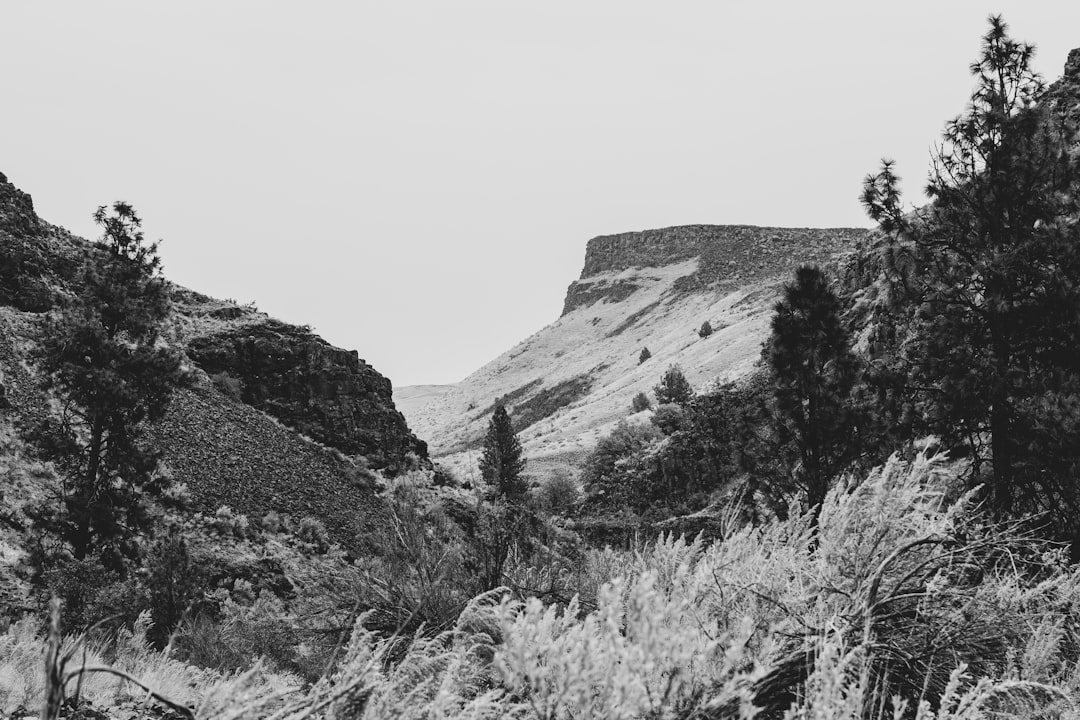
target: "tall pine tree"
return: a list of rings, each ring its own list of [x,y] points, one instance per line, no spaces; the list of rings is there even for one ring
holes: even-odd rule
[[[498,497],[514,504],[523,504],[528,486],[522,476],[525,465],[525,460],[520,442],[513,429],[512,423],[504,405],[500,403],[496,406],[491,418],[484,441],[484,451],[479,463],[482,478]]]
[[[81,273],[82,291],[77,302],[52,319],[42,344],[43,367],[64,400],[63,429],[74,452],[71,458],[73,481],[64,490],[60,515],[53,519],[55,529],[69,543],[76,558],[81,559],[99,550],[107,564],[118,568],[135,551],[128,539],[151,523],[148,499],[165,491],[167,482],[157,474],[157,454],[141,441],[141,422],[161,417],[181,376],[179,354],[157,342],[171,308],[169,289],[161,275],[157,244],[145,244],[139,217],[128,203],[116,202],[110,215],[102,206],[93,217],[104,233],[100,241],[88,254]]]
[[[771,324],[772,332],[767,348],[767,360],[773,378],[776,428],[782,444],[793,448],[797,462],[792,475],[796,486],[805,492],[809,506],[818,507],[824,499],[830,482],[852,457],[855,425],[850,399],[856,373],[848,335],[841,322],[839,302],[819,268],[805,266],[798,269],[793,282],[785,286],[782,299],[776,304]]]
[[[865,182],[863,200],[868,212],[894,240],[893,253],[906,253],[919,272],[906,278],[915,320],[904,345],[908,367],[908,386],[917,397],[922,426],[972,458],[971,484],[987,483],[991,508],[1001,517],[1049,510],[1059,530],[1076,536],[1079,506],[1080,424],[1074,409],[1080,402],[1080,230],[1080,166],[1073,150],[1078,130],[1063,109],[1041,101],[1043,81],[1030,67],[1034,47],[1011,39],[1001,17],[991,17],[979,60],[971,66],[977,84],[965,112],[947,125],[942,144],[933,155],[927,188],[932,204],[908,215],[902,211],[898,180],[889,161]]]

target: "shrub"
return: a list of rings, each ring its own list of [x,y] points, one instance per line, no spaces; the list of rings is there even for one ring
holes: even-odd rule
[[[609,435],[602,438],[586,460],[581,477],[588,503],[596,507],[611,509],[621,507],[631,501],[635,491],[635,480],[642,475],[633,464],[636,457],[661,437],[652,424],[630,424],[624,421],[618,424]]]
[[[699,337],[704,338],[711,336],[715,332],[710,322],[707,320],[705,320],[697,331]]]
[[[639,355],[638,361],[639,365],[650,359],[652,355],[648,348],[644,347],[641,351]]]
[[[260,522],[261,527],[267,532],[273,534],[281,533],[284,529],[284,523],[280,515],[275,511],[271,510],[264,516]]]
[[[690,423],[687,411],[682,405],[667,403],[658,406],[650,421],[663,435],[671,435],[688,427]]]
[[[299,526],[296,533],[297,538],[312,548],[316,553],[323,554],[329,551],[331,544],[329,534],[324,524],[318,519],[311,517],[304,517],[300,522]]]
[[[692,387],[678,365],[670,365],[659,382],[654,388],[654,393],[658,404],[666,404],[670,403],[681,404],[687,404],[693,397]]]
[[[168,528],[152,545],[145,560],[145,582],[149,603],[150,616],[153,622],[149,637],[157,648],[164,647],[170,634],[199,597],[204,585],[199,566],[193,562],[188,550],[186,540],[182,533],[175,528]]]
[[[553,515],[568,515],[577,505],[581,499],[581,493],[576,484],[567,471],[561,470],[554,473],[544,481],[535,493],[536,503],[543,512]]]
[[[250,524],[246,516],[242,514],[236,514],[228,505],[223,505],[217,510],[213,519],[210,524],[213,529],[217,532],[227,536],[233,536],[239,539],[247,538],[251,532]]]
[[[214,386],[226,396],[235,401],[242,401],[244,386],[243,381],[239,378],[234,377],[226,371],[223,371],[209,376]]]
[[[652,405],[650,400],[644,392],[639,392],[634,397],[631,404],[632,412],[637,413],[650,409]]]

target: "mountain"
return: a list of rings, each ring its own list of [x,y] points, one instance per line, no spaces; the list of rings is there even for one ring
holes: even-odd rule
[[[578,464],[601,436],[631,414],[631,400],[638,392],[650,393],[669,364],[679,364],[694,387],[739,378],[755,364],[767,335],[770,313],[783,283],[800,263],[825,263],[869,235],[869,230],[849,228],[826,229],[693,225],[596,237],[588,242],[581,276],[569,285],[560,318],[454,385],[401,387],[395,391],[395,401],[417,433],[427,441],[434,457],[468,477],[493,405],[500,399],[507,405],[530,462],[530,472],[536,474]],[[697,331],[707,320],[715,331],[703,338]],[[651,358],[638,363],[643,348],[649,348]]]
[[[379,507],[369,467],[391,475],[411,467],[429,467],[426,445],[413,434],[395,406],[390,381],[361,359],[356,352],[334,347],[306,328],[280,322],[254,309],[173,286],[174,313],[164,339],[182,350],[194,383],[176,392],[167,416],[148,430],[170,473],[188,487],[195,509],[212,513],[223,504],[257,518],[269,512],[321,518],[338,542],[353,548],[360,544]],[[94,245],[38,218],[31,199],[0,174],[0,422],[30,433],[52,410],[54,401],[34,367],[33,352],[46,313],[78,295],[78,270],[86,254],[97,251]]]

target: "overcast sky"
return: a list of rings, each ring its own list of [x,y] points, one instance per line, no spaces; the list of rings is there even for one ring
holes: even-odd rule
[[[802,226],[868,226],[857,199],[862,179],[885,156],[897,159],[909,195],[919,196],[929,152],[947,119],[960,112],[973,84],[966,68],[976,57],[988,13],[1003,13],[1015,37],[1037,44],[1036,66],[1049,80],[1059,76],[1069,49],[1080,46],[1080,2],[656,2],[579,0],[430,2],[86,2],[0,4],[0,171],[33,196],[40,215],[83,236],[97,237],[90,215],[98,205],[125,198],[141,213],[148,236],[159,239],[167,276],[195,290],[248,303],[290,322],[311,325],[332,343],[354,349],[397,385],[455,382],[559,316],[566,287],[580,273],[587,239],[596,235],[690,223]]]

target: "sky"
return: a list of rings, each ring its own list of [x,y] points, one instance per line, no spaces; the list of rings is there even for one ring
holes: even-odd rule
[[[766,2],[597,0],[319,1],[43,2],[0,3],[0,172],[33,196],[38,214],[87,238],[99,235],[90,217],[97,206],[125,199],[140,213],[148,239],[159,239],[166,275],[175,282],[216,297],[251,303],[285,322],[308,324],[334,345],[354,349],[396,385],[454,383],[560,316],[566,286],[580,274],[587,240],[596,235],[696,223],[805,227],[870,226],[857,200],[863,176],[895,158],[910,200],[919,200],[931,151],[946,121],[961,112],[973,85],[967,68],[977,57],[988,14],[1002,13],[1016,38],[1036,44],[1035,67],[1050,80],[1060,75],[1069,49],[1080,46],[1080,2],[1051,1]]]

